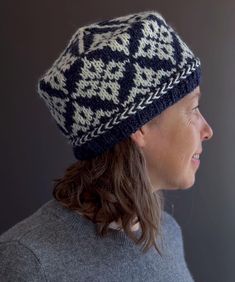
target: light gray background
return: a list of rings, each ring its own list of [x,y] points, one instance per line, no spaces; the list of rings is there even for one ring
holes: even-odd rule
[[[37,79],[52,63],[64,48],[70,37],[78,27],[95,21],[140,11],[153,9],[159,11],[201,59],[203,71],[201,110],[213,129],[214,135],[210,141],[202,143],[204,151],[201,159],[201,166],[197,172],[195,185],[187,191],[167,192],[166,209],[173,214],[182,227],[187,263],[197,282],[235,282],[234,250],[235,226],[234,222],[235,178],[234,170],[235,164],[234,142],[235,138],[234,120],[235,108],[234,88],[235,62],[235,1],[211,1],[207,0],[189,1],[184,0],[170,1],[131,0],[120,1],[57,1],[12,1],[2,0],[0,9],[1,61],[1,101],[0,116],[1,128],[1,181],[0,214],[0,233],[4,231],[33,212],[51,197],[53,179],[62,176],[65,169],[75,161],[71,149],[55,124],[43,102],[39,99],[36,89]],[[174,210],[170,207],[174,204]]]

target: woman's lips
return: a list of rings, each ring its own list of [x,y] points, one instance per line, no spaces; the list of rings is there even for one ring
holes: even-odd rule
[[[192,162],[197,166],[201,165],[200,164],[200,160],[198,159],[192,158]]]

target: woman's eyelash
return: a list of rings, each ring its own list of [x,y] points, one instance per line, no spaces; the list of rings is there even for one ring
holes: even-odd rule
[[[193,109],[199,109],[200,107],[200,105],[198,105]]]

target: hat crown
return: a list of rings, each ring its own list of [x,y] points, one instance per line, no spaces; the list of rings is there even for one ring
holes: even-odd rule
[[[38,92],[46,103],[59,128],[76,150],[75,157],[82,159],[87,158],[101,153],[129,135],[155,116],[191,91],[199,84],[200,74],[200,62],[186,44],[158,12],[149,11],[129,15],[109,20],[102,21],[79,28],[73,35],[66,47],[50,68],[40,79],[38,85]]]

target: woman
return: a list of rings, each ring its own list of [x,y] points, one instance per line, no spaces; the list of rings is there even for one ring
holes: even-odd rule
[[[38,86],[39,95],[46,103],[56,123],[71,145],[77,162],[67,169],[65,175],[60,179],[56,179],[53,194],[54,198],[42,206],[38,211],[0,236],[0,281],[183,281],[194,281],[185,261],[181,229],[173,217],[164,211],[164,202],[162,190],[191,188],[195,181],[195,175],[199,165],[199,157],[202,152],[202,142],[211,138],[213,131],[199,111],[200,83],[201,74],[200,61],[158,12],[147,11],[89,25],[78,29],[64,50],[48,71],[39,79]]]

